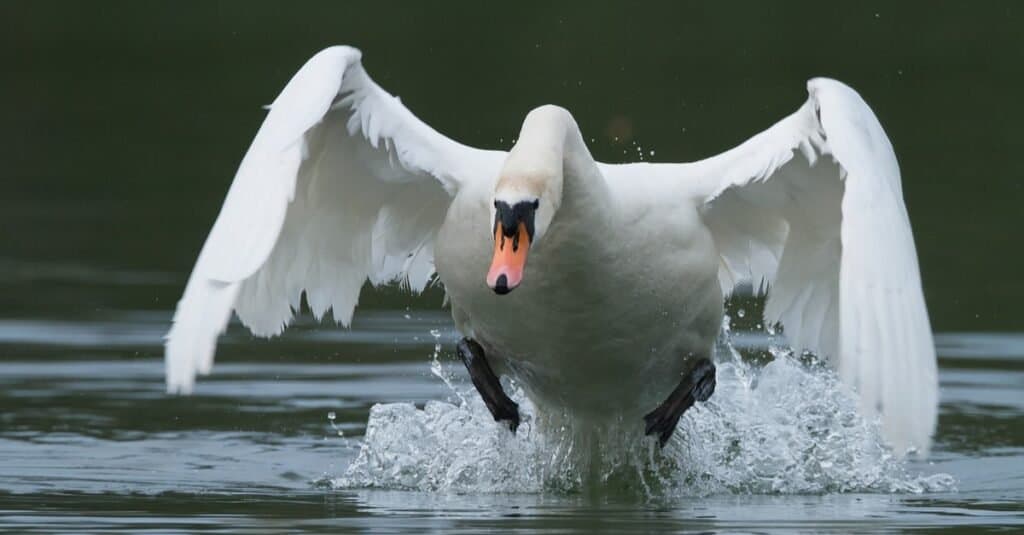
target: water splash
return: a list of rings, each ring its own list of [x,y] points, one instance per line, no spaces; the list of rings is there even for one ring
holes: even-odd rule
[[[441,346],[436,344],[431,369],[453,392],[448,401],[429,401],[421,410],[408,402],[373,406],[358,456],[332,484],[336,488],[381,488],[466,493],[606,492],[658,496],[675,495],[870,492],[920,493],[954,489],[955,481],[949,474],[919,475],[882,444],[879,424],[860,417],[855,397],[826,367],[797,358],[784,348],[770,347],[773,359],[764,366],[750,365],[727,342],[727,324],[717,355],[717,390],[709,401],[688,411],[665,450],[658,451],[652,439],[639,439],[639,423],[624,422],[601,429],[574,430],[558,424],[559,415],[544,414],[543,425],[533,405],[513,382],[505,382],[506,391],[519,403],[522,422],[515,436],[494,420],[472,388],[440,360]]]

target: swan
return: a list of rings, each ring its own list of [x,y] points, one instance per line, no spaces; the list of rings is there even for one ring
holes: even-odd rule
[[[241,164],[179,301],[165,344],[166,386],[170,393],[190,394],[197,374],[210,373],[217,340],[234,312],[256,336],[278,336],[292,320],[304,294],[317,319],[331,311],[339,324],[349,326],[362,286],[397,282],[417,293],[436,275],[444,288],[456,328],[465,336],[456,348],[490,413],[515,433],[519,408],[502,389],[498,376],[513,376],[540,410],[562,410],[585,422],[633,420],[664,447],[686,409],[712,395],[715,384],[713,347],[722,325],[724,297],[744,282],[767,297],[763,320],[782,325],[794,351],[811,351],[827,359],[844,383],[856,391],[863,414],[880,420],[884,437],[896,453],[927,453],[938,415],[936,358],[896,156],[877,118],[855,90],[837,81],[818,77],[807,82],[808,100],[793,113],[731,150],[695,163],[604,164],[593,160],[570,112],[551,104],[530,111],[510,152],[465,147],[433,130],[369,78],[356,48],[335,45],[316,54],[295,74],[272,104]]]

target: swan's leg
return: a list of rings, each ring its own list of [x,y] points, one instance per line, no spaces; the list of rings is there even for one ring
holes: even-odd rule
[[[496,421],[508,420],[510,431],[515,432],[520,422],[518,410],[518,404],[511,400],[504,391],[498,378],[487,362],[483,348],[475,341],[469,338],[464,338],[457,344],[457,352],[464,363],[475,387]]]
[[[660,446],[664,447],[674,431],[681,416],[687,410],[697,401],[706,401],[713,393],[716,385],[715,366],[709,359],[703,358],[696,362],[690,372],[683,377],[679,384],[662,404],[643,417],[646,423],[645,430],[646,435],[657,433]]]

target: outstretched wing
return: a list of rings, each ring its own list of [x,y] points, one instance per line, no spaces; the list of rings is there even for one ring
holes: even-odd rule
[[[899,454],[912,447],[926,454],[937,418],[937,376],[935,351],[921,284],[914,242],[903,198],[898,164],[889,140],[872,111],[854,90],[836,81],[818,78],[808,82],[809,100],[796,112],[732,150],[712,158],[683,166],[705,203],[703,217],[721,254],[720,283],[727,294],[740,282],[751,282],[755,288],[769,288],[764,320],[783,324],[787,338],[796,351],[809,350],[828,357],[838,370],[840,377],[859,392],[863,411],[869,416],[880,414],[885,434]]]
[[[339,46],[320,51],[295,74],[273,104],[242,162],[180,300],[165,344],[166,384],[169,392],[190,393],[197,373],[210,373],[217,338],[224,330],[233,310],[255,335],[278,335],[290,322],[304,290],[311,309],[318,318],[331,309],[335,320],[348,326],[363,283],[368,279],[375,285],[399,280],[413,291],[421,291],[434,271],[433,240],[454,194],[464,182],[496,175],[504,153],[469,148],[444,137],[416,118],[401,102],[378,87],[363,70],[358,49]]]

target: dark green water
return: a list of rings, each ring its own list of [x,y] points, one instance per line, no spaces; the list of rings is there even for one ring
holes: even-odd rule
[[[0,529],[19,531],[480,531],[505,528],[570,532],[653,530],[793,531],[970,530],[1024,525],[1024,338],[1021,228],[1024,95],[1024,6],[1017,4],[862,3],[837,9],[813,3],[762,4],[430,4],[399,6],[225,2],[7,2],[0,3],[0,334]],[[932,459],[903,467],[911,476],[862,480],[844,471],[831,472],[822,491],[782,469],[772,486],[732,465],[707,469],[718,487],[683,486],[694,493],[657,498],[446,487],[429,491],[372,490],[339,484],[357,458],[373,404],[451,399],[452,391],[430,372],[434,328],[450,339],[438,292],[411,299],[393,291],[364,294],[361,320],[351,332],[309,324],[275,341],[256,341],[236,327],[226,336],[215,373],[190,400],[164,397],[159,342],[198,250],[267,104],[306,57],[332,43],[362,47],[367,71],[427,122],[461,142],[506,149],[528,109],[547,102],[573,111],[599,160],[633,161],[637,143],[661,161],[695,160],[732,146],[796,108],[805,99],[804,80],[829,75],[856,87],[877,112],[897,149],[940,357],[943,407]],[[698,427],[736,409],[723,403],[689,424]],[[951,475],[954,485],[922,484],[915,476]],[[700,452],[700,441],[688,438],[679,447]],[[398,434],[411,423],[397,420],[388,429]]]

